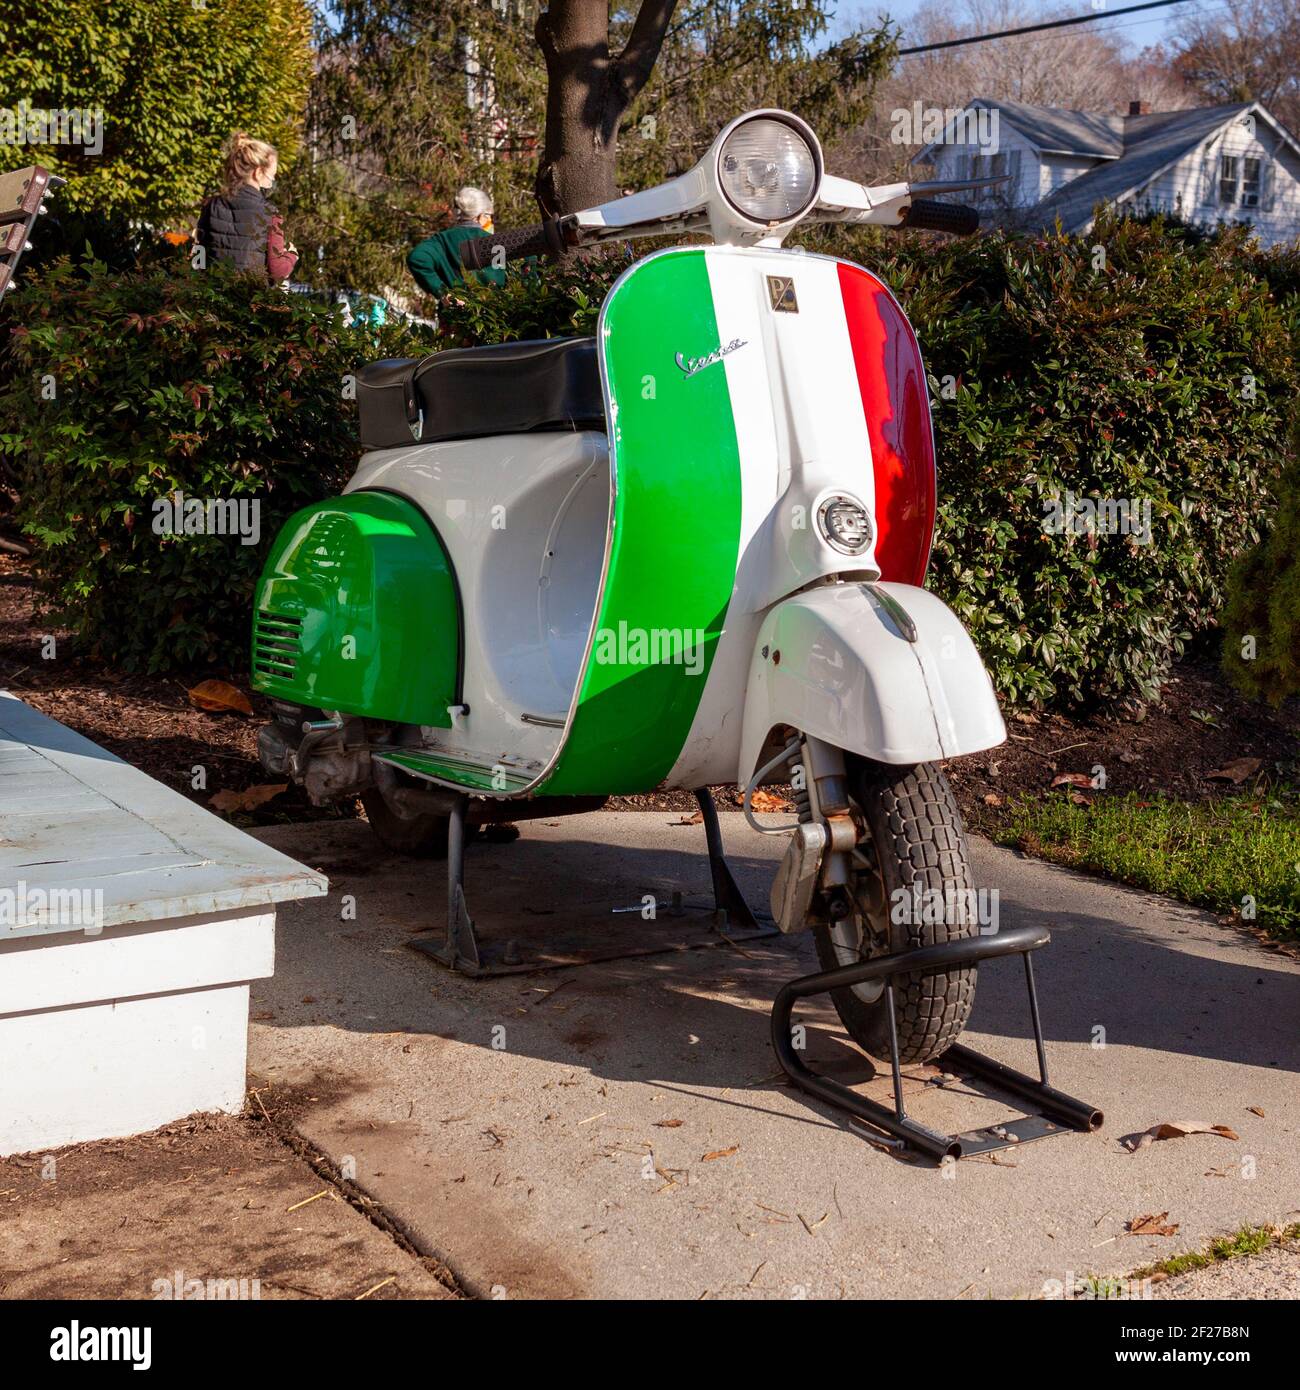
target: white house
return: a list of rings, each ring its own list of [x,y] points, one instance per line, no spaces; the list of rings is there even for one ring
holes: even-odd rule
[[[979,99],[944,123],[943,135],[913,155],[913,165],[929,165],[938,179],[1009,175],[1007,183],[978,195],[978,204],[990,221],[1050,228],[1058,221],[1065,232],[1087,233],[1098,205],[1114,206],[1133,213],[1164,212],[1190,223],[1211,226],[1220,221],[1249,223],[1266,247],[1300,237],[1300,144],[1263,106],[1255,102],[1171,112],[1150,112],[1134,101],[1127,116],[1100,115],[1065,109]],[[974,201],[977,195],[959,193],[958,200]]]

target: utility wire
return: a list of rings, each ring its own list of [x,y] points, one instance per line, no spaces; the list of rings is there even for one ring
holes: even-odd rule
[[[1187,0],[1147,0],[1143,3],[1107,11],[1103,10],[1089,15],[1060,19],[986,34],[963,37],[929,44],[898,49],[899,57],[968,45],[1013,36],[1028,34],[1111,18],[1125,14],[1165,7],[1180,3],[1187,3]]]

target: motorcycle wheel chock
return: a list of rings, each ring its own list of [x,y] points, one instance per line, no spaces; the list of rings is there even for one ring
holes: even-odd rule
[[[1047,927],[1025,926],[987,936],[979,936],[874,958],[789,981],[778,993],[771,1014],[772,1045],[783,1071],[800,1089],[880,1130],[936,1161],[987,1152],[1072,1130],[1091,1132],[1103,1125],[1103,1112],[1050,1086],[1030,953],[1051,940]],[[942,1135],[906,1115],[898,1050],[893,978],[900,974],[931,973],[1016,953],[1023,957],[1039,1072],[1038,1080],[958,1043],[948,1048],[933,1064],[946,1070],[972,1076],[1012,1095],[1033,1109],[1019,1118],[954,1135]],[[884,980],[894,1098],[892,1109],[857,1094],[848,1087],[812,1071],[800,1058],[792,1040],[791,1017],[797,1000],[878,979]]]

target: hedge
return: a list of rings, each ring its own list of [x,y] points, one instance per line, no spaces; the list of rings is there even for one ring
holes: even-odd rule
[[[1296,400],[1297,376],[1287,318],[1235,232],[1190,246],[1176,231],[1120,220],[1102,225],[1090,238],[983,238],[951,244],[937,255],[909,248],[883,267],[917,326],[935,392],[941,516],[929,581],[968,625],[1002,695],[1012,702],[1077,708],[1124,696],[1153,699],[1170,664],[1194,637],[1215,627],[1233,558],[1258,541],[1270,517]],[[1133,521],[1150,515],[1150,536],[1045,530],[1052,500],[1130,501]]]
[[[894,287],[917,329],[930,373],[939,461],[940,513],[929,582],[968,625],[1005,701],[1069,709],[1124,697],[1152,699],[1171,660],[1217,620],[1233,560],[1263,538],[1284,462],[1298,379],[1287,299],[1290,272],[1230,232],[1193,245],[1175,229],[1117,221],[1088,238],[983,236],[959,243],[909,237],[855,251]],[[24,326],[15,343],[23,371],[0,387],[0,448],[29,461],[23,521],[42,546],[36,562],[44,589],[106,657],[155,669],[242,658],[249,589],[275,521],[306,498],[336,491],[357,458],[351,405],[338,383],[363,360],[429,345],[362,337],[321,307],[225,276],[155,268],[125,278],[62,266],[6,303]],[[501,291],[468,286],[443,302],[440,346],[592,331],[603,294],[628,262],[627,252],[524,270]],[[263,497],[262,547],[231,547],[212,537],[160,538],[140,523],[153,498],[179,486],[189,495]],[[1150,535],[1045,529],[1049,509],[1067,497],[1132,503],[1131,521],[1150,517]],[[43,403],[35,386],[45,372],[59,381],[59,400]]]
[[[356,465],[351,376],[366,359],[429,350],[395,327],[375,333],[345,326],[333,309],[216,265],[198,274],[182,260],[118,275],[96,260],[75,268],[62,260],[5,301],[14,354],[0,386],[0,462],[13,472],[23,530],[37,542],[34,563],[43,594],[95,654],[129,671],[247,667],[250,598],[265,551],[281,521],[308,501],[339,491]],[[187,502],[257,500],[259,544],[221,531],[186,532]]]

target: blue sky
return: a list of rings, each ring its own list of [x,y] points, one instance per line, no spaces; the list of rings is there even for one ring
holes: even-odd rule
[[[1132,45],[1135,51],[1160,41],[1175,15],[1181,11],[1207,15],[1221,14],[1228,8],[1224,0],[1186,0],[1186,2],[1143,14],[1121,16],[1114,19],[1101,19],[1086,28],[1114,31]],[[843,20],[851,22],[857,15],[859,23],[882,12],[890,15],[902,29],[902,47],[919,40],[909,21],[921,4],[921,0],[846,0],[840,0],[839,13]],[[1092,12],[1092,0],[1067,0],[1067,12],[1081,15]],[[1106,8],[1115,9],[1141,0],[1106,0]],[[1044,10],[1055,7],[1044,4],[1035,8]]]

